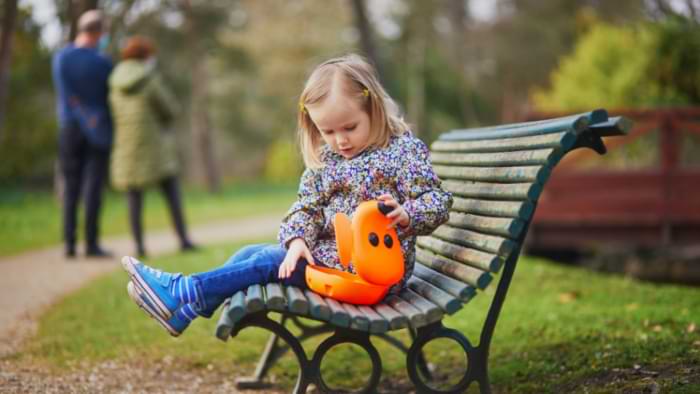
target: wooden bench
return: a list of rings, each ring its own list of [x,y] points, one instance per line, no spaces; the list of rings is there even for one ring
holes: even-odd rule
[[[488,356],[492,335],[511,280],[530,221],[551,171],[568,151],[586,146],[602,154],[606,153],[602,137],[625,134],[631,124],[624,118],[609,118],[605,110],[597,110],[586,114],[541,121],[447,132],[431,145],[433,166],[445,189],[453,193],[454,201],[448,222],[435,230],[431,236],[419,237],[415,270],[405,290],[371,307],[346,304],[322,297],[308,290],[271,284],[264,286],[256,285],[234,295],[224,306],[216,330],[216,336],[225,341],[246,327],[260,327],[272,332],[253,377],[237,380],[240,389],[265,387],[263,379],[271,366],[291,348],[299,364],[299,372],[294,393],[304,393],[311,382],[322,392],[333,392],[321,376],[320,367],[324,356],[332,347],[342,343],[357,344],[367,352],[372,362],[372,371],[365,386],[357,392],[375,393],[381,374],[381,359],[369,337],[380,338],[406,353],[407,374],[419,392],[440,393],[462,393],[476,380],[482,393],[489,393]],[[428,342],[438,338],[453,340],[463,349],[468,361],[465,373],[453,387],[436,389],[431,383],[430,371],[421,351]],[[442,324],[443,317],[457,312],[490,283],[497,273],[500,278],[477,345],[472,344],[463,334]],[[325,333],[332,333],[315,350],[312,358],[308,358],[301,344],[305,340]],[[407,328],[413,342],[407,345],[388,333]],[[301,334],[294,336],[288,328],[291,322]],[[280,313],[279,321],[269,318],[270,311]],[[324,323],[312,325],[300,318],[317,320]]]

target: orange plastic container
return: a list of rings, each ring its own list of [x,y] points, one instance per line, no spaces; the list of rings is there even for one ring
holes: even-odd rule
[[[365,305],[370,305],[379,302],[386,294],[389,290],[390,286],[372,284],[365,281],[357,275],[332,268],[308,265],[306,271],[306,277],[307,285],[315,292],[337,300],[354,304]]]
[[[306,271],[306,281],[309,288],[318,293],[338,300],[355,304],[369,305],[379,302],[386,294],[390,287],[401,279],[404,273],[404,259],[396,232],[393,228],[387,228],[392,221],[384,216],[391,208],[386,207],[377,201],[368,201],[360,204],[351,220],[343,213],[336,214],[334,221],[336,240],[340,262],[346,267],[352,262],[357,275],[331,268],[308,265]]]

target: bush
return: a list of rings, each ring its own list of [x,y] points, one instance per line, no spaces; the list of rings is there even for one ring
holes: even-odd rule
[[[268,151],[265,163],[265,167],[264,176],[266,181],[277,183],[286,183],[295,182],[301,175],[303,168],[302,160],[295,144],[286,139],[278,139],[271,144]]]

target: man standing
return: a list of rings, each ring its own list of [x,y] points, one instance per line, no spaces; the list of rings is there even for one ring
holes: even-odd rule
[[[76,254],[76,229],[78,204],[82,191],[85,201],[85,227],[86,255],[93,257],[109,257],[109,253],[102,249],[99,244],[99,216],[103,188],[106,180],[112,139],[112,121],[108,103],[108,78],[112,68],[111,60],[99,53],[98,46],[105,30],[105,23],[102,13],[96,10],[90,10],[81,15],[78,21],[78,34],[74,41],[63,48],[53,56],[52,71],[57,97],[57,108],[59,124],[59,161],[65,184],[63,207],[63,230],[66,257],[73,258]]]

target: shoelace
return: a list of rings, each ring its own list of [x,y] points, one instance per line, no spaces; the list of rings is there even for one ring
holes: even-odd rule
[[[162,276],[163,272],[162,270],[156,269],[148,266],[144,264],[142,264],[142,266],[145,270],[151,274],[153,274],[157,277],[155,278],[159,278]]]

